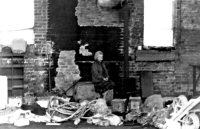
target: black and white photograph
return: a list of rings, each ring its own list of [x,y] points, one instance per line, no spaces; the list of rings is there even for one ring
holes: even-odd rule
[[[200,129],[200,0],[0,0],[0,96],[0,129],[117,129]]]

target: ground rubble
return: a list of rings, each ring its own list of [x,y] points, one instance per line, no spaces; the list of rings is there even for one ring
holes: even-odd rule
[[[46,125],[51,125],[60,124],[64,122],[69,120],[73,121],[75,125],[78,125],[82,119],[87,120],[87,123],[102,126],[107,126],[111,125],[116,126],[122,125],[123,121],[122,122],[122,117],[116,115],[112,113],[111,109],[107,106],[106,101],[103,99],[98,99],[90,101],[85,100],[79,103],[77,102],[71,102],[69,98],[64,98],[56,96],[51,96],[49,99],[36,101],[28,104],[21,104],[9,105],[4,109],[0,110],[0,124],[13,124],[16,126],[28,126],[30,123],[30,121],[37,122],[42,122],[48,124]]]
[[[55,96],[50,96],[43,99],[35,99],[35,101],[30,100],[26,101],[32,103],[20,103],[22,104],[17,103],[8,105],[5,109],[0,110],[0,124],[12,124],[15,126],[28,126],[31,122],[35,122],[46,123],[46,125],[59,125],[63,123],[68,121],[72,121],[74,125],[78,125],[81,121],[85,121],[89,124],[100,126],[118,126],[125,125],[128,123],[133,123],[130,125],[151,126],[162,129],[172,129],[170,125],[174,124],[173,128],[182,127],[184,123],[180,124],[179,120],[172,119],[177,116],[182,115],[181,120],[186,120],[184,119],[187,115],[184,109],[184,105],[186,105],[195,102],[196,105],[200,100],[193,99],[189,101],[186,101],[187,97],[175,97],[168,99],[164,98],[160,95],[152,95],[145,100],[144,103],[141,103],[139,108],[135,108],[133,109],[127,108],[123,115],[119,115],[112,110],[112,105],[110,106],[107,105],[106,100],[101,98],[89,101],[85,100],[80,102],[76,102],[70,101],[70,98],[64,97],[66,98]],[[195,124],[193,128],[188,123],[186,126],[192,129],[196,129],[199,125]],[[193,119],[194,115],[191,115]],[[189,105],[191,109],[193,108]],[[184,110],[183,112],[180,110]]]

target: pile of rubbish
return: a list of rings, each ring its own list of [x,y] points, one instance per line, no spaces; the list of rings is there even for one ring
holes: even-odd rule
[[[31,103],[23,104],[21,102],[17,103],[18,101],[7,106],[6,109],[0,110],[0,124],[13,124],[16,126],[28,126],[30,123],[30,121],[37,122],[42,122],[47,124],[45,125],[58,125],[62,123],[63,122],[70,120],[74,121],[74,124],[77,125],[79,124],[81,120],[86,120],[87,123],[102,126],[110,126],[108,125],[117,126],[122,125],[123,121],[122,122],[122,117],[112,114],[111,110],[107,105],[105,100],[100,98],[92,101],[85,100],[79,103],[77,102],[70,102],[70,98],[64,98],[56,96],[52,96],[48,99],[44,100],[38,100],[34,101],[34,99],[29,99],[25,101],[29,102]]]
[[[106,126],[113,125],[117,126],[122,124],[122,120],[119,116],[112,114],[112,112],[108,107],[105,100],[103,99],[98,99],[90,101],[88,101],[86,100],[79,103],[66,101],[62,98],[58,97],[52,97],[50,100],[48,107],[48,114],[50,114],[51,121],[56,122],[62,122],[70,120],[74,120],[74,124],[77,125],[81,120],[82,119],[86,119],[88,123],[102,126]],[[93,115],[87,116],[85,116],[88,112]]]
[[[132,122],[140,124],[144,126],[146,125],[150,125],[156,127],[160,129],[199,129],[200,125],[199,117],[200,105],[200,97],[196,98],[193,98],[188,101],[187,97],[183,95],[181,95],[177,97],[171,98],[169,102],[163,98],[159,95],[153,95],[146,99],[146,100],[139,110],[133,110],[126,115],[126,117],[125,121],[132,121]]]
[[[160,129],[199,129],[200,125],[199,116],[200,107],[199,103],[200,101],[200,97],[188,100],[186,96],[182,95],[177,97],[169,98],[164,98],[160,95],[152,95],[147,98],[144,103],[137,104],[140,101],[130,101],[128,105],[124,103],[126,101],[113,101],[111,107],[107,105],[106,100],[101,98],[89,101],[90,100],[84,100],[80,102],[74,102],[70,101],[70,98],[65,98],[57,96],[50,96],[45,99],[41,99],[27,98],[26,103],[22,103],[16,99],[18,101],[10,101],[10,104],[4,109],[0,111],[0,125],[5,123],[9,124],[13,124],[16,126],[28,126],[30,123],[30,121],[37,122],[42,122],[47,124],[45,125],[59,125],[63,122],[69,121],[73,121],[76,126],[83,120],[90,124],[101,126],[119,126],[128,123],[139,124],[142,126],[150,125],[156,127]],[[115,111],[122,111],[126,115],[116,115]],[[122,106],[126,106],[129,108],[126,108]]]

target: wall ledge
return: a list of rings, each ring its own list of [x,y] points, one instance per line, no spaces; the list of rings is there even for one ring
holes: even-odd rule
[[[136,52],[136,61],[162,61],[160,62],[165,61],[174,61],[175,59],[175,51],[163,51],[147,50],[139,50],[137,51]]]

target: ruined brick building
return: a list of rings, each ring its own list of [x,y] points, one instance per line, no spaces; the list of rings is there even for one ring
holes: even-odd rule
[[[146,48],[138,49],[138,46],[144,46],[143,42],[144,22],[144,0],[127,0],[125,5],[122,4],[119,8],[109,9],[100,8],[95,0],[34,0],[34,27],[33,27],[35,39],[34,40],[34,44],[28,45],[24,58],[23,74],[24,80],[23,85],[40,92],[42,88],[45,90],[51,90],[55,85],[56,70],[58,66],[57,62],[61,51],[69,51],[73,50],[76,52],[75,59],[75,72],[80,72],[83,81],[90,81],[90,72],[88,74],[93,57],[80,54],[79,50],[80,46],[88,45],[86,48],[92,53],[99,49],[105,53],[105,60],[113,79],[117,84],[116,94],[119,95],[121,90],[133,94],[140,94],[141,89],[143,89],[143,93],[150,91],[150,94],[160,94],[164,96],[175,96],[180,94],[191,95],[198,94],[200,90],[200,85],[198,81],[199,77],[195,77],[199,74],[199,69],[194,69],[200,65],[200,36],[200,21],[199,17],[200,13],[200,0],[175,0],[173,24],[174,39],[175,43],[172,47],[152,48]],[[128,11],[123,7],[128,6]],[[136,92],[132,93],[134,89]],[[76,65],[78,65],[78,71]]]

